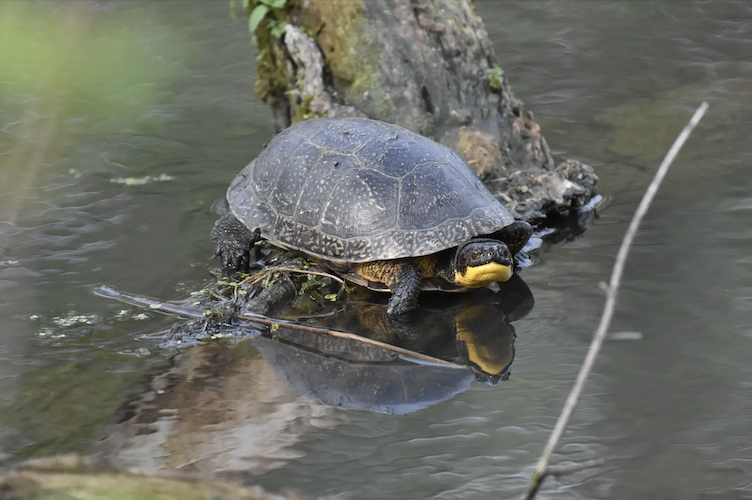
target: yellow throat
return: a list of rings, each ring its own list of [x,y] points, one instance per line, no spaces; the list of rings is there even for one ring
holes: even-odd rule
[[[502,265],[495,262],[472,267],[467,267],[464,274],[455,271],[455,284],[469,288],[476,288],[484,286],[492,282],[498,281],[505,282],[511,278],[512,274],[512,267],[507,265]]]

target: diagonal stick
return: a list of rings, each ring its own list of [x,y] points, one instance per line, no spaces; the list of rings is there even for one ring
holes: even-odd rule
[[[548,472],[548,466],[553,453],[561,438],[578,401],[596,358],[603,344],[614,313],[618,290],[629,251],[638,229],[639,225],[647,212],[668,170],[691,133],[702,118],[708,107],[707,102],[703,102],[695,112],[689,122],[681,132],[666,155],[644,195],[633,217],[619,249],[606,293],[607,297],[601,319],[575,383],[567,399],[550,437],[532,475],[528,491],[525,498],[529,500],[534,498]]]

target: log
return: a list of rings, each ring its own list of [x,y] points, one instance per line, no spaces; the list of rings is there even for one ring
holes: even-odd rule
[[[250,0],[246,10],[252,18],[260,5],[265,14],[253,31],[259,47],[256,91],[274,112],[278,130],[300,120],[321,116],[365,116],[406,127],[456,150],[517,217],[536,222],[552,213],[564,213],[588,203],[596,193],[597,177],[591,167],[575,160],[567,160],[556,166],[548,146],[534,117],[512,90],[482,23],[468,0]]]

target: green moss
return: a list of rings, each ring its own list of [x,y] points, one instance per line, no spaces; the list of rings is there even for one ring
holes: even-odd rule
[[[487,70],[486,75],[490,88],[495,91],[499,91],[501,89],[503,81],[503,71],[500,67],[495,67]]]
[[[313,96],[307,95],[304,96],[300,105],[296,107],[292,119],[292,123],[295,123],[313,118],[320,116],[311,109],[311,104],[313,100]]]
[[[380,75],[380,52],[373,49],[375,36],[372,27],[365,22],[363,0],[310,0],[300,22],[309,33],[313,33],[325,56],[325,66],[332,74],[338,87],[344,91],[346,99],[350,102],[356,102],[363,99],[364,92],[368,92],[368,98],[378,106],[385,106],[387,99],[380,90],[381,84],[376,80]]]
[[[257,76],[254,89],[264,102],[275,108],[279,106],[281,101],[285,100],[285,93],[287,90],[288,81],[284,69],[283,59],[284,55],[279,47],[271,40],[265,41],[259,40],[259,46],[260,50],[258,59],[257,72]]]
[[[290,0],[282,2],[275,2],[268,0],[250,0],[245,8],[249,18],[249,28],[258,47],[257,62],[257,76],[255,84],[255,91],[263,101],[274,108],[278,108],[285,101],[289,83],[285,70],[285,54],[279,40],[284,31],[284,27],[289,21],[289,16],[291,11],[298,8],[296,1]],[[260,20],[253,14],[261,11],[257,10],[262,8],[264,15]]]

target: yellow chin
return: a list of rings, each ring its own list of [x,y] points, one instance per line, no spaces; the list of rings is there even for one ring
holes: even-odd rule
[[[512,270],[511,266],[502,265],[494,262],[482,265],[471,267],[467,267],[464,274],[455,271],[455,284],[469,288],[478,288],[497,281],[504,282],[508,281],[512,275]]]

